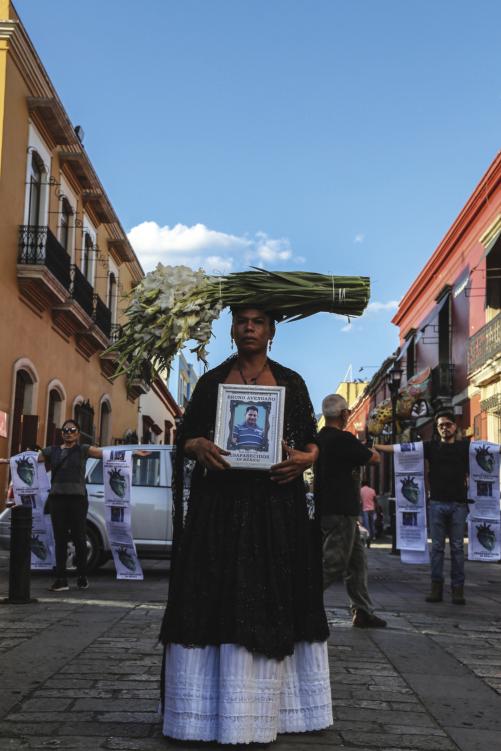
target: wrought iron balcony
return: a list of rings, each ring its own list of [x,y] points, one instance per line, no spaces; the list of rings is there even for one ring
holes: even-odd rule
[[[18,263],[24,265],[45,266],[68,291],[70,283],[70,256],[52,233],[48,227],[28,226],[24,225],[20,227],[19,244]]]
[[[119,324],[112,324],[111,327],[110,335],[110,339],[111,343],[116,343],[120,338],[122,334],[122,326]]]
[[[432,385],[432,392],[433,398],[446,397],[452,398],[454,391],[454,364],[446,363],[441,363],[431,370]]]
[[[94,290],[92,286],[81,271],[76,265],[71,265],[71,277],[70,294],[72,299],[77,302],[84,311],[92,318],[94,311]]]
[[[94,302],[93,319],[95,323],[106,336],[110,339],[111,329],[111,311],[96,293],[94,296]]]
[[[22,225],[19,229],[18,256],[17,261],[17,275],[20,291],[34,306],[41,311],[55,304],[59,304],[67,298],[70,285],[70,257],[49,229],[45,226]]]
[[[480,368],[501,352],[501,312],[495,318],[485,325],[469,339],[468,350],[468,374],[472,373]]]
[[[115,351],[111,351],[105,350],[100,356],[102,370],[105,375],[111,378],[115,374],[119,357],[119,353]],[[118,324],[111,324],[110,328],[109,339],[111,343],[117,342],[121,335],[122,331],[122,327]]]

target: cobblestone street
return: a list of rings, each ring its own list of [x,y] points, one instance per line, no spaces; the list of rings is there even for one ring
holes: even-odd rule
[[[323,749],[327,747],[365,750],[486,751],[501,748],[501,565],[467,563],[466,607],[452,606],[448,592],[443,604],[431,605],[423,601],[429,583],[426,566],[403,566],[397,557],[390,555],[388,546],[377,545],[369,550],[370,589],[378,611],[390,622],[385,630],[359,630],[350,625],[343,585],[334,585],[325,596],[331,628],[330,657],[335,723],[331,730],[305,735],[280,736],[275,749]],[[31,592],[39,603],[1,607],[2,691],[0,695],[0,749],[109,749],[155,751],[174,745],[162,738],[157,710],[161,651],[156,642],[168,581],[168,565],[158,562],[145,564],[146,576],[144,583],[115,582],[110,564],[92,578],[91,589],[52,595],[45,591],[51,579],[48,574],[34,573]],[[0,558],[2,594],[7,592],[7,558],[4,552]],[[178,743],[177,748],[199,748],[207,746]]]

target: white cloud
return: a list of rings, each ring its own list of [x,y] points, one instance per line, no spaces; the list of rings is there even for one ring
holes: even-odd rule
[[[185,264],[193,268],[202,267],[210,273],[227,272],[251,265],[265,266],[278,264],[293,260],[300,264],[304,262],[303,257],[294,257],[288,238],[273,239],[261,231],[256,233],[254,237],[234,235],[210,229],[201,223],[190,226],[179,224],[172,227],[159,225],[153,221],[146,221],[130,229],[128,237],[146,272],[151,270],[160,262],[167,265]]]
[[[378,313],[382,311],[390,311],[397,310],[399,305],[399,300],[391,300],[386,302],[379,302],[375,301],[368,304],[365,314]]]
[[[377,302],[379,301],[370,302],[361,317],[353,319],[349,319],[347,323],[339,330],[344,333],[349,333],[355,331],[359,331],[363,330],[363,327],[359,325],[360,320],[368,315],[376,314],[387,311],[391,312],[398,309],[399,301],[393,300],[385,302]],[[357,325],[353,326],[353,321],[357,321]]]
[[[365,234],[363,233],[357,233],[354,238],[354,243],[359,244],[363,243],[365,239]]]

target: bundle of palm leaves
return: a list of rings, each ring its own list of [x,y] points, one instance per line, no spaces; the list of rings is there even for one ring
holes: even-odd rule
[[[370,294],[370,281],[368,277],[354,277],[327,275],[303,271],[277,272],[256,268],[223,276],[209,276],[202,270],[194,271],[184,266],[169,267],[159,264],[155,270],[147,275],[131,294],[131,300],[126,313],[127,321],[122,328],[120,338],[107,350],[119,352],[119,358],[116,376],[126,372],[130,378],[138,377],[147,378],[152,369],[169,369],[173,358],[189,340],[197,343],[191,349],[201,361],[207,362],[206,346],[210,339],[212,323],[225,307],[249,306],[263,308],[271,312],[277,321],[299,320],[319,312],[329,312],[351,317],[361,315],[368,303]]]

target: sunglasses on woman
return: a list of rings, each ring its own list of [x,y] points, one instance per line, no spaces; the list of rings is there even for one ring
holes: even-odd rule
[[[74,427],[72,428],[64,428],[62,429],[62,433],[67,434],[73,434],[79,431],[78,430],[78,429]]]

